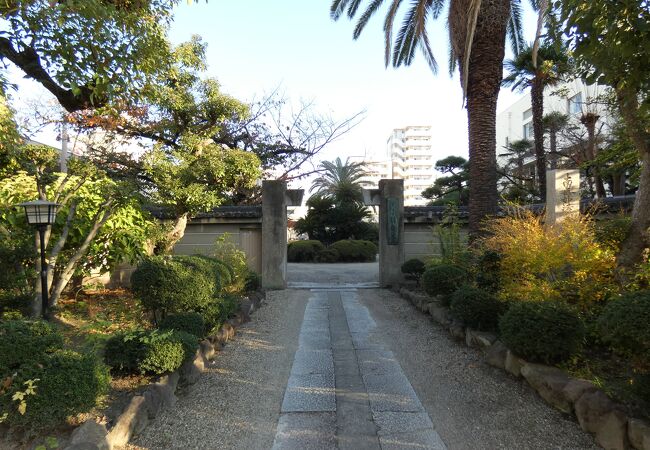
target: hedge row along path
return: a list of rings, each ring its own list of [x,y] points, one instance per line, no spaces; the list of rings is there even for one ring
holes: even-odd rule
[[[267,293],[266,303],[217,357],[207,373],[181,397],[175,407],[162,413],[133,443],[132,449],[190,448],[195,449],[426,449],[596,449],[592,437],[582,431],[574,420],[549,407],[528,387],[499,370],[485,364],[479,351],[462,346],[393,292],[378,289],[290,290]]]

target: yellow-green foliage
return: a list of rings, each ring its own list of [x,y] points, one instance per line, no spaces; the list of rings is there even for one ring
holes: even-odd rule
[[[491,220],[487,225],[488,237],[484,238],[481,243],[484,249],[498,252],[502,257],[499,270],[501,279],[499,293],[500,299],[508,301],[540,301],[561,299],[584,308],[595,302],[599,302],[618,289],[614,277],[615,255],[611,247],[598,243],[592,221],[586,216],[576,216],[565,219],[562,223],[551,226],[544,226],[543,218],[526,211],[519,210],[513,215]]]

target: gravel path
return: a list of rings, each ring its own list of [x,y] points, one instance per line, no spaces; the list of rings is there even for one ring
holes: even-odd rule
[[[305,291],[288,291],[269,292],[264,306],[253,314],[252,321],[238,329],[237,336],[219,353],[210,367],[197,383],[188,388],[186,395],[181,395],[175,408],[164,412],[153,421],[141,436],[137,437],[129,449],[269,449],[273,444],[281,404],[298,341],[298,336],[306,302]]]
[[[485,363],[480,351],[468,348],[452,339],[449,334],[405,300],[389,290],[359,290],[360,300],[368,308],[383,334],[384,345],[393,351],[435,425],[436,429],[449,449],[510,449],[517,450],[538,449],[542,450],[559,449],[598,449],[591,436],[580,429],[574,418],[562,414],[548,405],[526,384]]]
[[[575,420],[556,411],[542,401],[530,387],[503,372],[484,363],[480,352],[455,342],[447,333],[407,302],[389,290],[357,290],[360,303],[367,307],[377,326],[375,336],[382,340],[383,347],[392,352],[447,448],[451,450],[500,449],[526,450],[531,449],[597,449],[589,435],[581,431]],[[301,325],[310,291],[288,290],[271,292],[265,305],[253,315],[252,321],[240,328],[236,337],[217,356],[213,364],[194,386],[189,387],[173,409],[162,413],[129,448],[135,449],[271,449],[276,435],[283,398],[298,345]],[[324,442],[321,448],[333,448]]]

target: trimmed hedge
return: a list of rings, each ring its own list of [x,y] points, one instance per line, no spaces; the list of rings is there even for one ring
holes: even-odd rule
[[[0,395],[0,411],[9,413],[6,420],[10,426],[41,431],[50,429],[64,422],[68,416],[88,411],[95,406],[98,398],[107,392],[110,379],[107,367],[92,353],[82,354],[66,350],[59,350],[43,355],[41,359],[22,366],[17,372],[8,391]],[[24,391],[28,380],[34,380],[35,395],[25,395],[26,406],[25,413],[21,415],[17,410],[17,403],[11,398],[16,391]]]
[[[201,314],[194,312],[184,312],[167,316],[160,324],[159,328],[163,330],[168,329],[186,332],[199,338],[205,335],[205,322],[203,317]]]
[[[576,312],[563,303],[547,301],[548,302],[525,302],[513,303],[500,320],[499,325],[502,341],[517,355],[532,362],[540,362],[550,364],[565,361],[579,351],[585,337],[585,326]]]
[[[465,284],[451,295],[450,308],[452,316],[461,321],[471,328],[484,331],[493,331],[497,329],[500,317],[506,310],[506,305],[498,300],[495,296],[485,290],[473,287]]]
[[[650,290],[624,294],[620,299],[610,301],[604,308],[597,320],[597,326],[602,340],[618,353],[627,356],[641,356],[650,360]]]
[[[104,355],[105,362],[113,369],[120,372],[160,374],[173,371],[180,367],[184,361],[192,357],[198,347],[198,341],[197,337],[186,332],[173,330],[138,330],[115,334],[107,340]]]
[[[337,250],[330,248],[326,248],[328,249],[321,250],[317,253],[315,258],[315,262],[324,263],[333,263],[338,262],[340,256]]]
[[[0,376],[7,376],[24,364],[41,361],[44,355],[63,348],[63,337],[48,323],[43,321],[9,320],[0,323]]]
[[[454,292],[463,284],[467,281],[467,272],[457,266],[442,264],[438,264],[430,267],[425,270],[422,276],[422,285],[425,291],[428,295],[433,297],[439,295],[446,298]]]
[[[229,295],[222,298],[214,299],[201,313],[205,322],[205,328],[208,333],[215,331],[232,315],[237,311],[239,305],[236,297]]]
[[[288,243],[287,258],[289,262],[313,262],[318,252],[322,251],[325,247],[320,241],[314,240],[300,240],[298,241],[293,241]]]
[[[337,251],[339,255],[339,261],[344,262],[370,262],[375,261],[378,249],[376,245],[370,241],[358,240],[342,240],[334,243],[328,248]]]
[[[401,272],[409,279],[419,281],[426,268],[425,263],[419,259],[414,258],[408,260],[402,264],[401,268]]]
[[[134,294],[148,311],[159,312],[164,318],[168,313],[175,312],[200,311],[208,305],[217,291],[216,275],[208,270],[209,263],[198,257],[192,257],[193,266],[188,265],[189,257],[179,259],[157,256],[146,259],[138,265],[131,277],[131,288]]]

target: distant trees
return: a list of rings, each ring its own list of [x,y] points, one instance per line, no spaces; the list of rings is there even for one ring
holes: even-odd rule
[[[435,166],[436,170],[448,175],[436,179],[433,185],[429,187],[422,192],[423,197],[431,200],[429,205],[445,205],[451,203],[458,205],[467,206],[469,202],[469,190],[468,185],[469,177],[468,162],[465,158],[457,156],[450,156],[436,162]]]
[[[544,148],[544,125],[543,121],[544,109],[544,91],[546,87],[556,85],[566,73],[568,57],[564,51],[548,43],[544,43],[536,50],[536,61],[533,56],[533,46],[528,46],[523,49],[512,59],[506,60],[505,66],[509,73],[503,80],[503,85],[522,91],[526,88],[530,88],[532,112],[533,136],[533,144],[535,153],[539,196],[544,202],[546,194],[546,172],[547,168],[546,155]]]

